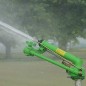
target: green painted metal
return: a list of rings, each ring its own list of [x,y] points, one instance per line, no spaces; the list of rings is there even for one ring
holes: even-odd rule
[[[83,63],[82,59],[79,58],[69,53],[64,51],[53,45],[48,43],[47,41],[44,41],[40,44],[43,46],[49,49],[50,50],[55,52],[61,56],[75,64],[78,68],[81,68]],[[60,51],[59,52],[59,50],[60,50]]]
[[[49,58],[45,56],[43,56],[43,55],[36,52],[27,48],[26,49],[25,47],[24,52],[28,57],[28,55],[35,56],[39,57],[40,58],[49,62],[62,68],[70,71],[71,72],[75,73],[73,74],[78,74],[78,71],[74,69],[72,69],[60,63]]]
[[[39,43],[39,46],[40,47],[36,48],[35,47],[38,43],[31,42],[27,42],[27,46],[28,45],[24,50],[25,55],[30,56],[36,56],[51,63],[64,69],[65,69],[70,76],[73,80],[80,79],[84,79],[85,77],[85,71],[83,67],[82,68],[83,62],[80,58],[78,58],[71,54],[62,50],[51,44],[46,41],[41,41],[43,42]],[[43,53],[48,49],[58,54],[69,61],[71,61],[75,66],[70,67],[68,66],[53,60],[45,56],[43,56]]]

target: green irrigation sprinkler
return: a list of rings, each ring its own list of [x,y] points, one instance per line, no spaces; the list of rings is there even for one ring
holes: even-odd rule
[[[64,51],[65,50],[61,50],[61,49],[56,47],[56,46],[49,43],[47,42],[49,41],[42,40],[41,41],[35,42],[30,41],[29,43],[27,40],[27,46],[24,50],[25,55],[30,56],[36,56],[51,63],[64,69],[65,69],[68,74],[72,80],[75,80],[75,85],[77,86],[81,86],[81,79],[82,81],[85,77],[85,69],[83,67],[83,63],[82,59],[79,58],[69,53]],[[59,57],[60,55],[62,59],[62,63],[58,62],[47,57],[42,54],[47,51],[48,51],[54,52],[54,53],[59,55]]]

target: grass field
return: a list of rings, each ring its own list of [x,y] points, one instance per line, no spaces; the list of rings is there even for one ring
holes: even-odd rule
[[[49,63],[44,61],[38,61],[38,58],[32,57],[33,58],[29,57],[27,58],[26,56],[21,53],[16,54],[14,53],[11,58],[6,60],[2,59],[0,59],[0,86],[76,86],[74,85],[75,83],[75,82],[69,78],[66,77],[68,76],[64,70]],[[70,52],[73,54],[82,58],[86,58],[86,50],[81,51],[83,50],[80,51],[76,52],[78,51]],[[82,81],[82,86],[86,86],[86,79]],[[84,65],[86,69],[86,59],[84,59],[85,64]],[[1,54],[0,53],[0,58],[1,58],[5,55]],[[50,56],[50,54],[47,55]]]
[[[0,61],[0,86],[74,86],[74,81],[68,78],[67,79],[67,75],[64,70],[51,64],[47,62],[41,61],[34,61],[30,62],[26,61],[28,62],[24,61],[25,62],[21,61]],[[82,86],[86,86],[86,79],[82,81]]]

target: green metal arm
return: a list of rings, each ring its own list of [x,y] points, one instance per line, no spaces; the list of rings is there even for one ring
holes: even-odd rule
[[[66,70],[67,72],[73,80],[80,79],[84,79],[85,77],[85,71],[83,67],[82,68],[83,62],[80,58],[78,58],[71,54],[62,50],[51,44],[44,40],[45,41],[42,41],[38,43],[31,42],[27,42],[27,46],[28,45],[24,50],[24,53],[28,56],[36,56],[51,63],[60,67]],[[56,53],[61,56],[68,61],[69,61],[74,65],[69,66],[69,65],[64,63],[60,63],[49,58],[43,55],[44,52],[48,50],[47,49]],[[36,48],[36,45],[39,44],[39,47]]]

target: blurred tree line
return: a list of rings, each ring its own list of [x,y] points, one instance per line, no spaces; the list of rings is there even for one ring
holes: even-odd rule
[[[19,29],[24,31],[27,30],[29,34],[30,34],[39,38],[50,39],[56,39],[58,41],[60,49],[61,48],[66,49],[68,43],[71,43],[71,41],[78,42],[77,37],[81,37],[86,38],[86,5],[86,0],[0,0],[0,20],[1,20],[13,26],[18,28]]]

